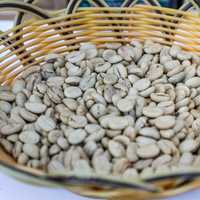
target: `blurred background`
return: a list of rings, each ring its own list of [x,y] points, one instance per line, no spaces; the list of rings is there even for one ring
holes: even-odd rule
[[[24,0],[25,2],[34,2],[34,3],[42,8],[51,9],[59,9],[64,8],[66,7],[69,0],[31,0]],[[176,8],[178,8],[183,4],[184,0],[158,0],[162,6]],[[113,6],[114,7],[119,6],[125,1],[123,0],[105,0],[109,6]],[[81,6],[90,6],[89,1],[85,0],[81,1]],[[142,3],[146,1],[138,0],[138,3]],[[19,0],[19,1],[23,1],[23,0]],[[133,0],[132,0],[133,2],[135,1]]]

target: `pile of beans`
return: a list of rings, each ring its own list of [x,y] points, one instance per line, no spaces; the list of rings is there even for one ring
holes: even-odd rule
[[[148,40],[143,43],[134,41],[129,44],[123,45],[119,43],[105,44],[105,48],[97,49],[95,45],[88,43],[83,44],[78,51],[71,52],[65,55],[50,54],[46,56],[44,64],[30,67],[13,83],[12,87],[1,86],[0,91],[0,143],[9,154],[20,164],[30,167],[43,169],[50,173],[59,172],[65,173],[73,171],[111,175],[119,175],[125,177],[147,177],[153,174],[162,173],[189,167],[200,167],[200,58],[194,54],[181,50],[179,46],[166,47]]]

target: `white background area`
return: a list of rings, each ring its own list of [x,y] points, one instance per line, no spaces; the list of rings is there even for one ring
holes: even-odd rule
[[[92,200],[92,199],[81,197],[77,195],[71,193],[66,190],[62,189],[51,189],[33,186],[21,183],[17,181],[16,181],[0,172],[0,200],[52,200]],[[197,190],[180,195],[179,196],[166,199],[167,200],[199,200],[200,198],[200,189],[198,190]],[[13,25],[11,21],[1,21],[1,17],[0,19],[0,30],[5,30],[9,29],[7,28]],[[134,200],[137,200],[137,198],[133,197]]]

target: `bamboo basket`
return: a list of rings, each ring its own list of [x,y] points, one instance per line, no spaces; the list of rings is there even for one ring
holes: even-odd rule
[[[102,47],[105,43],[114,42],[118,42],[127,43],[133,40],[143,41],[149,39],[168,46],[176,44],[189,51],[200,56],[200,16],[196,13],[186,12],[182,10],[178,10],[151,5],[138,5],[128,8],[112,8],[108,7],[78,8],[76,13],[64,14],[65,10],[53,12],[45,12],[41,9],[25,4],[23,8],[21,3],[15,3],[22,12],[27,11],[46,19],[37,20],[32,19],[21,24],[1,34],[0,35],[0,83],[3,85],[9,85],[22,74],[25,69],[43,63],[44,56],[48,53],[56,53],[65,54],[70,51],[78,49],[81,43],[88,42],[95,43],[98,47]],[[127,180],[123,180],[117,177],[107,176],[98,176],[91,174],[74,173],[62,174],[48,174],[44,172],[19,165],[2,149],[0,149],[0,170],[21,181],[41,186],[65,188],[71,191],[84,196],[103,198],[112,200],[145,199],[154,199],[166,197],[182,193],[200,186],[200,168],[187,168],[167,174],[161,173],[145,179]],[[5,6],[5,2],[1,1],[0,8]],[[6,6],[10,8],[11,3]]]

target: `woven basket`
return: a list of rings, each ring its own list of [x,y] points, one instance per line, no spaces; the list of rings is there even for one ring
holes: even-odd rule
[[[64,14],[65,10],[53,12],[48,12],[28,4],[15,3],[11,2],[9,4],[1,1],[0,6],[10,8],[14,4],[23,12],[29,12],[41,18],[49,18],[44,20],[38,20],[32,19],[5,32],[0,35],[0,83],[3,85],[10,84],[21,75],[24,70],[30,67],[43,62],[44,56],[48,53],[59,53],[64,54],[69,51],[77,49],[82,42],[93,42],[99,47],[103,46],[105,42],[118,42],[127,43],[135,39],[141,41],[148,39],[167,45],[177,44],[186,50],[194,53],[200,56],[200,43],[199,39],[200,33],[200,17],[194,13],[148,5],[139,5],[129,8],[113,8],[105,7],[99,8],[95,7],[91,8],[79,8],[76,13]],[[109,176],[100,176],[78,173],[58,174],[50,175],[37,170],[18,165],[3,149],[0,149],[0,169],[4,172],[22,181],[33,184],[51,187],[62,187],[84,196],[117,200],[140,199],[152,199],[165,197],[178,194],[198,187],[200,186],[200,169],[196,168],[187,168],[167,174],[161,173],[142,180],[141,179],[131,180],[123,180],[117,177]],[[191,2],[184,9],[191,7]]]

